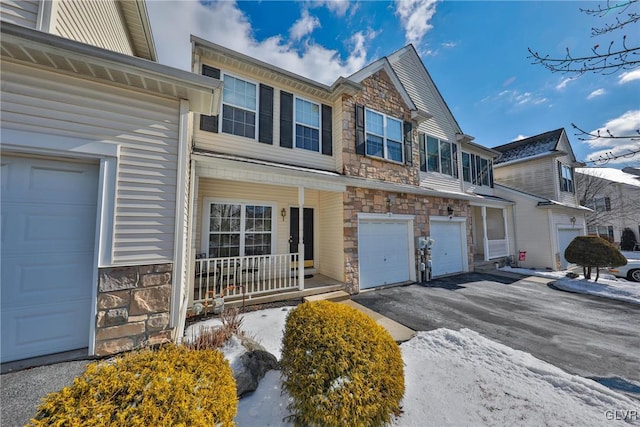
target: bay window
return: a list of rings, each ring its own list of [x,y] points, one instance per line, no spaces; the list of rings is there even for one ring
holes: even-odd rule
[[[493,180],[492,161],[489,159],[481,157],[477,155],[466,152],[462,152],[462,159],[463,181],[478,185],[484,185],[493,187]]]
[[[458,178],[458,173],[457,144],[442,140],[431,136],[426,136],[420,133],[420,136],[421,170],[425,172],[437,172]]]

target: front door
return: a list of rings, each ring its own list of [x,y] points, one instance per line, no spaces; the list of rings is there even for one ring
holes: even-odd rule
[[[314,267],[314,212],[313,208],[304,208],[303,234],[304,252],[304,265],[306,268],[310,268]],[[290,207],[290,236],[289,240],[290,246],[290,253],[295,253],[298,251],[299,229],[299,208],[295,207]]]

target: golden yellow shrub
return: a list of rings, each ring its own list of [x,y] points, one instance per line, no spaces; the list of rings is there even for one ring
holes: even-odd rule
[[[194,350],[181,346],[169,345],[157,350],[144,350],[119,357],[113,361],[90,364],[82,375],[74,380],[73,384],[45,397],[30,425],[37,426],[165,426],[171,425],[194,426],[233,426],[237,408],[236,386],[230,366],[218,350]]]
[[[388,332],[363,313],[346,305],[324,301],[303,303],[290,312],[286,322],[282,356],[283,387],[293,399],[288,409],[292,412],[292,419],[297,425],[312,426],[382,426],[391,421],[391,416],[400,413],[400,402],[404,393],[404,381],[403,362],[399,348]]]

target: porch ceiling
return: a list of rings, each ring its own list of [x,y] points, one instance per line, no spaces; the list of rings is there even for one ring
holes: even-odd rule
[[[277,164],[269,162],[210,153],[201,153],[192,155],[195,161],[196,175],[200,177],[255,183],[260,183],[292,187],[301,187],[325,191],[338,192],[346,192],[346,186],[342,181],[342,177],[337,173],[294,166]]]

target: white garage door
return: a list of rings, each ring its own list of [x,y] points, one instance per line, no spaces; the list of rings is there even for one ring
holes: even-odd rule
[[[92,291],[95,225],[98,182],[98,171],[96,165],[55,160],[3,156],[1,162],[1,330],[2,334],[0,358],[2,362],[88,347]]]
[[[409,244],[408,221],[371,220],[359,220],[359,236],[358,240],[359,254],[360,289],[407,281],[411,278],[409,255],[410,248]]]
[[[574,238],[583,234],[581,230],[577,229],[558,229],[558,248],[560,256],[562,269],[566,269],[568,264],[567,260],[564,257],[564,253],[566,249],[571,242]]]
[[[435,240],[432,249],[432,277],[461,272],[466,270],[465,265],[464,249],[466,245],[466,235],[463,230],[466,223],[455,221],[430,221],[430,236]]]

